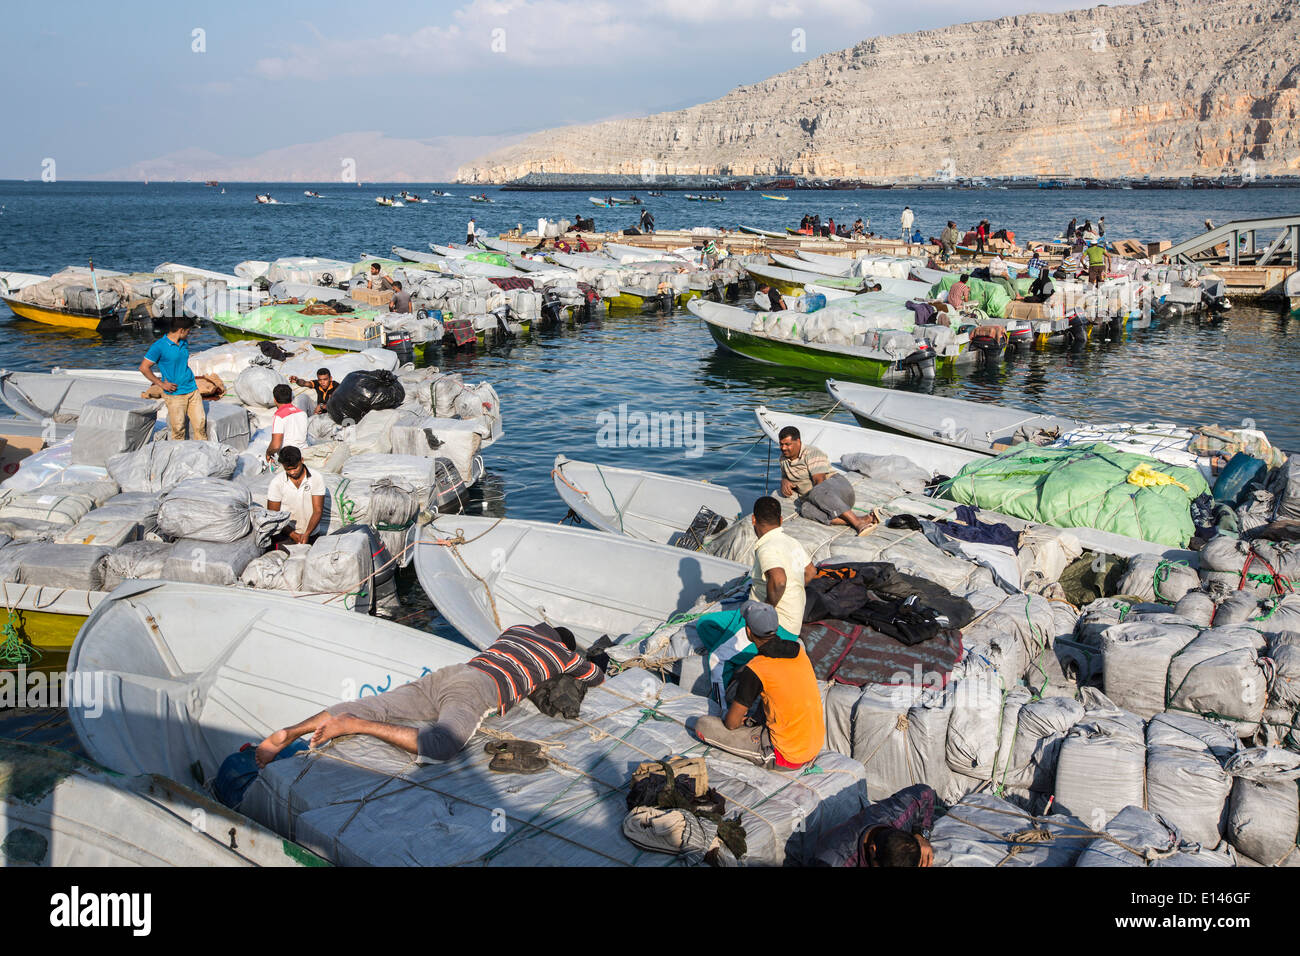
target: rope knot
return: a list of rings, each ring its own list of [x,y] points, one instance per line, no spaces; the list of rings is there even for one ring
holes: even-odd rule
[[[899,715],[896,721],[896,730],[902,732],[906,732],[909,726],[909,720],[907,714],[904,713]]]

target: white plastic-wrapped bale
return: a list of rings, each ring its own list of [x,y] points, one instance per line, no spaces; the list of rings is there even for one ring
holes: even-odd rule
[[[89,400],[83,405],[72,440],[71,459],[73,464],[102,466],[114,455],[139,449],[148,441],[156,422],[160,403],[156,400],[117,395],[105,395]]]
[[[410,526],[427,502],[427,497],[422,497],[413,486],[402,481],[383,478],[375,480],[350,478],[346,476],[325,474],[327,493],[320,526],[328,533],[354,523],[370,525],[382,530],[403,530]]]
[[[1232,722],[1238,737],[1248,737],[1257,732],[1267,698],[1267,666],[1259,661],[1259,654],[1266,646],[1266,640],[1259,632],[1243,625],[1207,629],[1173,656],[1168,668],[1167,691],[1168,709],[1214,716]]]
[[[147,530],[139,517],[117,509],[107,508],[92,511],[78,523],[55,537],[57,543],[95,544],[116,547],[141,538]]]
[[[285,510],[272,511],[261,505],[255,503],[250,508],[248,513],[251,533],[261,548],[269,547],[276,538],[287,534],[293,530],[293,516]]]
[[[1260,603],[1258,613],[1244,623],[1266,635],[1278,634],[1287,632],[1300,633],[1300,593],[1290,592],[1279,597],[1272,597]]]
[[[1251,748],[1238,752],[1228,759],[1224,769],[1233,779],[1225,831],[1228,840],[1236,850],[1253,861],[1270,866],[1300,866],[1300,853],[1296,852],[1300,834],[1300,753],[1274,748]]]
[[[197,376],[208,376],[214,374],[226,381],[232,381],[246,368],[263,358],[258,342],[252,341],[240,341],[203,350],[191,354],[189,362],[191,371]]]
[[[985,588],[967,597],[981,613],[962,633],[963,643],[969,648],[976,648],[996,666],[1005,686],[1014,686],[1049,651],[1055,631],[1056,623],[1050,602],[1038,595],[1022,594],[1008,595],[996,588]]]
[[[346,426],[343,435],[349,446],[351,455],[370,454],[390,454],[392,450],[392,430],[403,415],[399,409],[379,409],[367,413],[360,421]]]
[[[874,455],[862,453],[852,453],[842,457],[840,464],[842,468],[876,480],[894,482],[907,493],[920,493],[930,481],[932,477],[927,471],[901,455]]]
[[[149,541],[128,542],[107,556],[104,571],[104,590],[111,591],[126,580],[156,580],[161,578],[164,566],[174,547],[171,543]]]
[[[1020,533],[1016,557],[1021,571],[1020,583],[1027,588],[1041,589],[1047,585],[1059,581],[1066,567],[1082,555],[1083,550],[1076,535],[1070,531],[1045,525],[1031,525]]]
[[[1216,605],[1212,596],[1205,590],[1198,588],[1189,591],[1174,605],[1173,613],[1185,619],[1195,626],[1204,628],[1211,625],[1215,617]]]
[[[362,532],[350,531],[322,536],[316,539],[307,555],[301,590],[313,593],[332,593],[357,594],[359,602],[370,593],[370,580],[374,573],[370,538]]]
[[[1201,581],[1196,571],[1182,561],[1171,561],[1159,555],[1143,552],[1131,558],[1125,571],[1118,584],[1119,593],[1129,597],[1136,597],[1143,601],[1157,601],[1174,606],[1187,593],[1200,587]]]
[[[157,521],[159,534],[177,539],[184,538],[210,542],[231,542],[249,535],[251,496],[247,487],[228,481],[208,478],[196,478],[181,482],[166,494],[159,507]]]
[[[434,484],[432,459],[415,456],[384,454],[353,455],[342,468],[341,476],[354,481],[363,480],[374,482],[387,479],[410,486],[416,493],[423,505],[429,502]]]
[[[1009,766],[1002,781],[1009,787],[1033,793],[1050,794],[1055,788],[1059,752],[1067,732],[1086,715],[1084,705],[1072,698],[1057,696],[1030,701],[1019,708],[1014,726],[1012,751]]]
[[[235,380],[234,387],[235,392],[241,402],[246,405],[263,408],[273,408],[277,405],[273,393],[276,386],[289,384],[288,379],[277,370],[258,365],[251,365],[240,372]]]
[[[101,507],[120,494],[121,490],[115,481],[108,477],[105,471],[105,477],[99,480],[61,483],[53,490],[65,494],[77,494],[86,496],[93,500],[96,508]]]
[[[208,438],[241,452],[248,448],[252,431],[249,410],[240,405],[232,402],[209,401],[204,403]]]
[[[588,691],[582,705],[582,723],[543,716],[530,705],[516,707],[503,717],[489,717],[485,728],[521,739],[544,740],[562,746],[560,761],[545,773],[506,776],[485,771],[489,756],[477,739],[449,762],[419,763],[392,746],[361,736],[338,738],[326,747],[271,763],[246,792],[239,810],[340,865],[450,865],[474,863],[504,866],[629,864],[662,865],[670,858],[646,854],[622,835],[626,804],[622,796],[631,768],[651,754],[683,753],[698,745],[685,726],[706,711],[708,702],[673,685],[662,685],[657,696],[644,696],[644,673],[623,673]],[[834,752],[818,756],[815,772],[792,776],[767,770],[715,750],[707,755],[710,784],[727,800],[728,818],[738,813],[748,848],[741,865],[780,865],[812,856],[817,841],[865,807],[862,766]],[[505,831],[480,824],[481,807],[499,808]],[[644,706],[670,720],[645,720]],[[594,740],[591,724],[604,734]],[[385,791],[384,799],[364,798]]]
[[[1119,706],[1146,718],[1166,710],[1169,701],[1171,660],[1197,637],[1197,629],[1185,624],[1138,620],[1111,626],[1102,634],[1104,681],[1105,693]]]
[[[69,544],[46,542],[12,543],[0,550],[0,578],[45,587],[92,591],[102,590],[104,581],[104,565],[113,548],[96,545]]]
[[[936,867],[1023,867],[1040,866],[1059,867],[1072,866],[1082,850],[1085,842],[1078,838],[1083,830],[1082,822],[1063,814],[1035,818],[1013,804],[988,793],[965,795],[933,828],[930,839]]]
[[[475,422],[456,419],[441,419],[429,417],[410,424],[395,424],[391,431],[391,449],[394,454],[416,457],[445,457],[451,461],[463,480],[470,481],[473,477],[473,461],[481,446],[482,438],[478,432],[479,427]]]
[[[862,688],[852,712],[851,755],[862,763],[866,770],[868,794],[872,799],[881,799],[916,783],[926,783],[935,789],[940,798],[950,802],[959,798],[967,789],[947,765],[945,747],[953,700],[950,690],[870,684]]]
[[[1103,695],[1091,689],[1084,689],[1088,706],[1084,717],[1067,732],[1058,752],[1054,808],[1078,817],[1095,830],[1129,804],[1141,806],[1144,800],[1145,756],[1145,737],[1142,718],[1117,707]]]
[[[1213,721],[1187,714],[1167,713],[1153,717],[1147,727],[1147,808],[1179,828],[1187,838],[1208,848],[1217,846],[1222,837],[1231,780],[1222,764],[1236,749],[1236,741],[1230,729]]]
[[[213,542],[185,539],[175,542],[162,570],[161,578],[172,581],[227,586],[238,584],[242,573],[250,561],[262,552],[255,535],[251,534],[232,542]]]
[[[312,545],[292,544],[284,548],[268,552],[251,560],[240,575],[241,584],[253,588],[292,591],[303,591],[303,579],[307,565],[307,554],[311,551]]]
[[[0,518],[7,519],[27,518],[47,522],[67,528],[74,525],[96,506],[94,499],[86,495],[65,493],[62,488],[58,490],[17,493],[5,492],[0,499]]]
[[[168,492],[186,479],[203,477],[228,478],[234,472],[237,456],[235,449],[212,442],[187,440],[150,443],[137,451],[115,456],[108,461],[107,470],[124,492]]]
[[[1077,860],[1076,867],[1232,867],[1236,862],[1230,850],[1207,849],[1188,839],[1174,826],[1157,815],[1136,805],[1123,807],[1104,827],[1105,835],[1089,843]]]
[[[953,707],[945,740],[945,754],[948,765],[954,772],[983,780],[991,779],[1002,744],[1001,736],[1004,701],[1004,685],[997,672],[989,663],[972,656],[968,656],[953,669]]]
[[[65,530],[67,526],[37,519],[25,518],[0,518],[0,534],[15,542],[51,541]]]

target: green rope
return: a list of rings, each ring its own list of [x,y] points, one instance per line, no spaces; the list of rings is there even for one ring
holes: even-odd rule
[[[14,611],[10,610],[6,621],[0,629],[4,641],[0,642],[0,663],[8,665],[23,666],[38,660],[43,656],[40,651],[25,640],[19,632],[20,622]]]
[[[625,533],[622,510],[620,509],[616,500],[606,481],[601,467],[597,464],[595,467],[606,491],[609,496],[619,523],[619,527],[620,533]]]
[[[1171,561],[1161,558],[1153,575],[1153,594],[1159,603],[1172,604],[1178,603],[1163,596],[1161,592],[1161,585],[1166,583],[1172,570],[1179,567],[1190,569],[1189,565],[1184,561]]]
[[[704,616],[705,612],[691,614],[685,613],[678,615],[674,615],[645,634],[638,637],[630,636],[619,644],[623,645],[640,642],[652,636],[665,627],[674,627],[684,625]]]
[[[350,479],[345,478],[340,481],[332,496],[335,503],[337,512],[345,526],[354,523],[356,503],[353,499],[346,497],[346,488],[352,483]]]

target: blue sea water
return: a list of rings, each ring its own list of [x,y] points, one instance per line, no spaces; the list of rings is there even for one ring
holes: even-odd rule
[[[446,357],[444,365],[497,387],[505,417],[505,437],[484,454],[489,474],[469,505],[470,511],[555,522],[567,511],[553,490],[550,470],[556,454],[725,481],[745,503],[764,491],[769,459],[752,411],[760,404],[803,415],[825,415],[833,407],[817,374],[770,367],[717,353],[705,328],[689,313],[669,316],[616,316],[587,327],[553,332],[507,347]],[[240,260],[307,254],[353,260],[363,254],[388,254],[393,244],[423,250],[428,242],[462,241],[471,215],[488,234],[550,218],[592,214],[599,229],[634,225],[640,208],[597,209],[580,193],[487,192],[494,204],[469,203],[470,186],[442,185],[454,197],[392,210],[375,205],[374,198],[407,188],[427,196],[433,185],[223,184],[226,192],[200,184],[0,183],[0,270],[45,273],[92,258],[97,268],[144,271],[168,261],[229,272]],[[1221,320],[1180,320],[1115,343],[1092,343],[1083,351],[1035,350],[989,369],[972,369],[933,386],[936,393],[1037,408],[1092,421],[1149,420],[1236,425],[1251,418],[1284,448],[1300,448],[1300,426],[1290,391],[1300,380],[1300,329],[1280,312],[1240,305]],[[680,192],[646,199],[661,229],[700,225],[784,227],[808,212],[845,221],[870,217],[874,231],[893,234],[903,205],[911,205],[923,232],[935,235],[949,217],[964,226],[985,218],[1024,239],[1058,236],[1070,218],[1106,218],[1108,238],[1181,239],[1200,233],[1202,224],[1300,210],[1300,189],[1250,189],[1225,191],[881,190],[788,193],[789,202],[764,201],[757,193],[728,193],[724,204],[689,203]],[[0,307],[0,368],[44,369],[53,366],[135,367],[152,337],[147,333],[106,337],[62,331],[17,319]],[[617,417],[621,405],[629,412],[680,412],[703,425],[698,448],[601,447],[601,414]],[[193,347],[221,344],[214,331],[202,329]],[[257,192],[270,192],[285,205],[257,205]],[[321,200],[302,195],[309,188],[322,193]],[[833,417],[853,421],[841,408]]]

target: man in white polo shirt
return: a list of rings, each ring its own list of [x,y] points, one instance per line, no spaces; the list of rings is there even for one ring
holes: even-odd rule
[[[752,519],[754,528],[758,537],[751,576],[752,581],[751,598],[773,606],[777,611],[780,636],[787,640],[798,640],[802,625],[806,600],[805,585],[815,574],[815,569],[803,546],[784,532],[781,526],[781,508],[777,499],[766,495],[755,502]]]
[[[291,446],[299,450],[307,444],[309,418],[303,410],[292,404],[293,394],[291,387],[287,383],[274,386],[273,397],[278,406],[274,414],[272,428],[272,437],[265,454],[268,461],[272,461],[280,450]]]
[[[323,478],[318,474],[311,473],[303,462],[299,448],[291,445],[283,448],[279,453],[280,470],[273,477],[268,488],[267,510],[280,511],[282,506],[287,507],[294,523],[294,529],[290,532],[289,539],[292,543],[308,543],[317,532],[323,511],[326,488]]]

